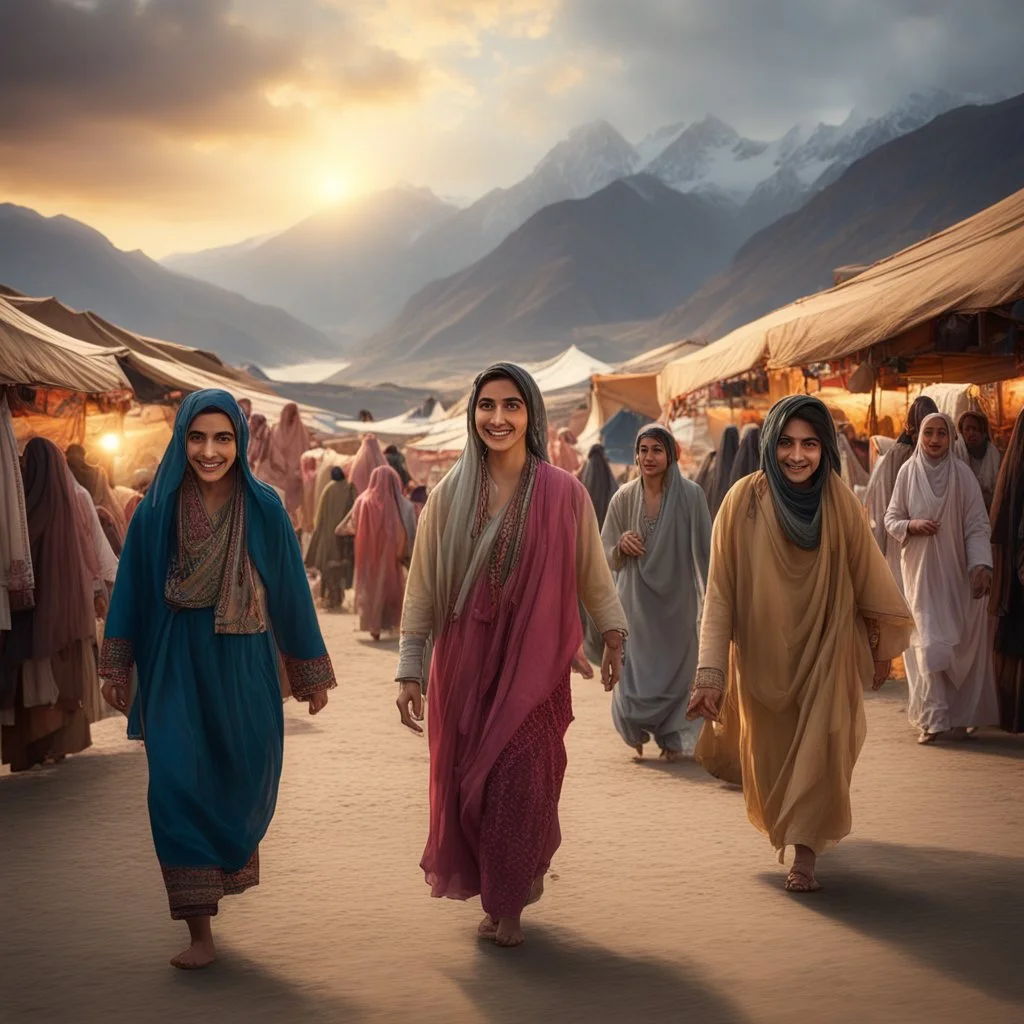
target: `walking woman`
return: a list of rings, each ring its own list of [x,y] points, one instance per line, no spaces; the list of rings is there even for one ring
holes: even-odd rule
[[[713,529],[709,580],[701,631],[699,663],[689,713],[718,720],[730,671],[736,720],[724,723],[733,742],[749,820],[768,837],[781,862],[788,846],[796,850],[785,888],[798,894],[817,890],[816,856],[851,830],[850,781],[866,733],[862,687],[873,684],[878,689],[888,677],[891,658],[905,650],[913,621],[867,525],[860,504],[838,476],[840,461],[834,426],[826,406],[814,396],[784,398],[771,409],[762,428],[762,470],[741,480],[727,495]]]
[[[716,517],[719,509],[731,485],[733,467],[740,448],[740,437],[738,428],[730,424],[724,429],[715,460],[715,474],[712,498],[709,504],[712,518]]]
[[[348,478],[355,488],[358,495],[362,494],[368,487],[372,473],[376,468],[388,465],[386,457],[382,451],[378,440],[374,434],[367,434],[362,437],[359,449],[348,467]]]
[[[919,428],[925,417],[939,412],[935,402],[927,396],[920,396],[911,404],[905,428],[889,451],[876,463],[868,482],[863,501],[868,511],[870,525],[877,544],[884,554],[893,576],[902,587],[900,546],[888,533],[885,526],[885,519],[895,486],[899,470],[914,452],[917,443]]]
[[[181,969],[205,968],[216,956],[210,922],[223,895],[236,894],[259,883],[259,846],[274,813],[283,755],[283,723],[279,661],[285,670],[292,694],[315,714],[323,708],[336,679],[318,625],[296,536],[282,504],[271,488],[255,479],[246,459],[247,423],[235,400],[224,390],[206,390],[189,395],[179,408],[171,441],[149,492],[132,519],[107,620],[101,663],[105,700],[128,717],[128,736],[144,739],[149,768],[148,814],[173,918],[187,921],[191,944],[170,962]],[[129,708],[128,687],[133,664],[137,667],[138,691]]]
[[[86,518],[80,513],[75,481],[60,450],[48,440],[36,436],[26,444],[22,469],[26,517],[35,587],[33,604],[12,606],[10,631],[4,634],[0,646],[0,743],[3,761],[16,773],[81,751],[91,746],[88,709],[94,707],[93,692],[99,686],[94,650],[96,636],[91,539]]]
[[[379,641],[383,632],[398,628],[401,623],[405,576],[404,566],[409,563],[416,532],[416,519],[411,504],[403,497],[401,483],[397,473],[388,465],[374,469],[366,490],[357,497],[349,515],[337,528],[339,535],[355,537],[355,609],[359,617],[359,629],[370,633],[374,641]]]
[[[940,738],[964,739],[969,728],[996,724],[997,716],[987,609],[992,577],[991,530],[981,488],[970,466],[952,454],[955,432],[951,419],[936,412],[921,421],[916,451],[900,470],[885,521],[888,532],[900,547],[903,588],[916,625],[904,657],[910,693],[907,716],[919,733],[919,743],[928,744]]]
[[[401,722],[420,732],[423,648],[431,634],[436,641],[430,677],[429,724],[430,764],[430,831],[421,865],[434,896],[464,900],[480,894],[486,915],[479,928],[480,937],[506,947],[523,943],[521,913],[543,893],[543,878],[560,843],[558,803],[566,762],[564,735],[572,718],[570,670],[582,639],[577,603],[579,597],[606,637],[601,676],[608,691],[618,682],[626,624],[604,555],[592,505],[580,481],[546,463],[547,421],[539,389],[526,370],[500,362],[476,378],[468,411],[468,443],[458,463],[431,493],[421,519],[407,588],[398,672]]]
[[[302,456],[312,445],[312,438],[301,418],[297,404],[292,402],[283,406],[278,424],[270,429],[266,455],[258,470],[259,477],[284,494],[284,506],[296,530],[301,528],[303,501],[303,474],[301,462]]]
[[[338,466],[333,466],[330,471],[331,481],[320,496],[314,522],[314,528],[305,560],[306,566],[318,570],[321,578],[321,599],[326,610],[333,611],[342,607],[345,592],[352,584],[354,557],[353,537],[337,536],[336,529],[350,513],[356,499],[355,488],[346,480],[343,470]]]
[[[635,456],[641,475],[613,496],[601,536],[632,637],[625,653],[622,679],[612,699],[612,719],[622,739],[641,756],[652,735],[663,757],[672,762],[693,754],[701,723],[687,721],[687,705],[697,665],[700,619],[710,557],[711,519],[702,489],[679,473],[676,439],[663,426],[651,425],[642,430],[636,439]]]
[[[1000,472],[991,511],[994,578],[989,611],[996,619],[995,648],[995,669],[1001,728],[1012,733],[1024,733],[1024,593],[1024,411],[1018,415]]]
[[[971,468],[981,488],[986,510],[991,508],[1001,465],[1001,456],[998,449],[992,440],[988,418],[981,411],[969,410],[961,415],[958,425],[958,436],[954,445],[954,455]]]

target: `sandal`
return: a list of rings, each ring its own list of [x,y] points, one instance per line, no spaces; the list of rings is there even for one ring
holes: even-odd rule
[[[814,878],[799,870],[794,868],[788,874],[785,884],[785,891],[798,894],[807,894],[819,891],[821,890],[821,886]]]

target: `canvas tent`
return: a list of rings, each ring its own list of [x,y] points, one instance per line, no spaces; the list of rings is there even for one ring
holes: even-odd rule
[[[276,421],[286,401],[252,376],[225,364],[215,354],[187,346],[134,334],[89,311],[78,311],[53,298],[21,298],[7,299],[10,305],[45,328],[60,331],[99,352],[108,351],[115,355],[138,399],[143,403],[167,400],[170,395],[210,388],[223,388],[239,398],[249,398],[254,410]],[[329,413],[307,406],[300,406],[303,417],[320,432],[333,432],[334,420]]]
[[[939,318],[954,312],[969,313],[994,309],[1024,298],[1024,193],[1023,189],[982,212],[877,263],[836,287],[808,296],[741,327],[701,351],[668,364],[658,379],[659,400],[663,408],[676,398],[750,371],[764,362],[772,370],[840,359],[884,342],[913,341],[916,330],[920,354],[933,347],[930,326]],[[996,357],[934,356],[918,369],[918,377],[980,382],[1006,376],[1007,360]]]
[[[28,316],[6,299],[0,297],[0,383],[37,385],[95,394],[129,390],[129,382],[118,363],[118,356],[126,354],[124,347],[101,349],[48,327]]]

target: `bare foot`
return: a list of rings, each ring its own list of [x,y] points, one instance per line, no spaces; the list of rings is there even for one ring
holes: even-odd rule
[[[536,877],[531,887],[531,891],[526,905],[528,906],[539,902],[544,893],[544,875]]]
[[[492,941],[496,939],[498,928],[498,921],[489,915],[486,915],[479,925],[477,934],[479,939]]]
[[[785,887],[786,891],[799,894],[805,894],[819,891],[821,887],[816,879],[814,870],[817,857],[809,847],[797,845],[793,865],[786,880]]]
[[[216,951],[212,938],[195,941],[185,950],[170,960],[171,965],[181,970],[199,970],[207,967],[216,960]]]
[[[940,733],[930,733],[926,731],[922,731],[919,736],[917,742],[921,745],[926,745],[935,743],[938,740]]]
[[[674,763],[684,760],[684,755],[681,751],[663,750],[662,755],[667,762]]]
[[[379,642],[381,638],[381,634],[378,632],[374,632],[376,633],[371,633],[371,637],[374,642]]]
[[[503,948],[512,948],[522,945],[525,940],[525,935],[523,931],[519,917],[513,918],[499,918],[495,939],[496,944]]]

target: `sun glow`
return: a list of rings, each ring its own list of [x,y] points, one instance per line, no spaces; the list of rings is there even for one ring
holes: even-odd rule
[[[322,198],[330,203],[337,203],[343,201],[350,195],[351,189],[349,182],[342,178],[335,176],[324,178],[320,185],[320,190]]]

